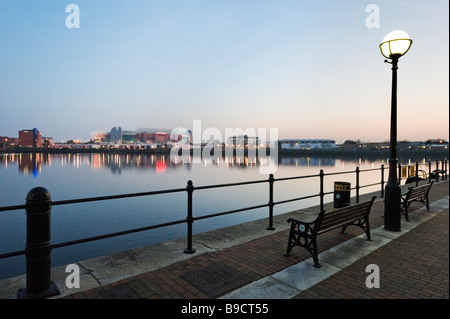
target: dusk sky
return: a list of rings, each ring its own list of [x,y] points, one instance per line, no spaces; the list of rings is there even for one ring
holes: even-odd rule
[[[379,51],[379,45],[388,33],[395,30],[405,30],[413,40],[411,50],[399,60],[398,79],[398,140],[412,141],[439,138],[449,139],[449,4],[447,0],[382,1],[258,0],[114,0],[38,0],[0,0],[0,136],[18,137],[18,130],[36,128],[57,141],[72,139],[89,140],[96,131],[107,132],[117,125],[128,131],[140,128],[193,128],[193,120],[200,120],[202,128],[214,127],[224,132],[225,128],[278,128],[278,138],[315,138],[336,140],[389,141],[392,70]],[[80,27],[69,28],[65,19],[74,12],[65,12],[70,3],[79,7]],[[372,4],[380,11],[365,11]]]

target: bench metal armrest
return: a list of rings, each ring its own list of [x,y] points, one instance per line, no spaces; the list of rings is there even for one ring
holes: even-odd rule
[[[319,228],[325,212],[325,210],[324,210],[319,213],[319,214],[315,220],[308,222],[303,221],[295,219],[296,218],[290,218],[286,221],[291,224],[291,229],[290,231],[302,236],[309,237],[314,236],[317,232]]]

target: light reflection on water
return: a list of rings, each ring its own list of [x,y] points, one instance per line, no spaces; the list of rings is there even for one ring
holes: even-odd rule
[[[24,204],[26,195],[32,187],[43,186],[50,191],[53,201],[186,187],[187,181],[192,180],[195,186],[200,186],[268,179],[268,175],[260,175],[258,159],[243,156],[219,158],[214,162],[206,164],[197,158],[190,158],[189,163],[173,163],[168,155],[156,154],[27,154],[0,154],[0,206],[19,205]],[[187,211],[186,192],[142,197],[56,206],[52,210],[52,244],[93,236],[147,226],[186,218]],[[182,224],[53,250],[52,266],[60,265],[186,236],[186,224]],[[222,188],[194,191],[193,211],[194,217],[268,203],[268,183],[263,183]],[[357,166],[362,170],[387,166],[387,159],[279,156],[275,178],[311,175],[318,175],[322,168],[325,174],[336,172],[354,172]],[[25,248],[25,212],[20,211],[0,212],[0,254]],[[274,182],[274,201],[319,194],[319,177]],[[194,234],[262,218],[268,218],[268,207],[214,218],[196,221],[193,228]],[[0,279],[24,273],[25,265],[24,256],[0,260]],[[274,213],[278,214],[319,204],[319,197],[275,206]],[[332,192],[334,180],[347,181],[354,187],[356,173],[342,175],[325,176],[325,192]],[[377,170],[360,174],[360,184],[380,182],[381,172]],[[413,158],[405,163],[428,163],[428,158]],[[360,194],[379,190],[380,186],[361,189]],[[333,201],[330,194],[324,201]]]

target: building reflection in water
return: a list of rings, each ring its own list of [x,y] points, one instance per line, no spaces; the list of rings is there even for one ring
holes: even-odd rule
[[[0,166],[5,166],[6,169],[10,165],[17,165],[20,173],[24,175],[31,175],[37,177],[39,173],[41,173],[42,164],[47,162],[50,166],[52,161],[48,159],[48,154],[34,153],[21,153],[19,154],[4,154],[0,159]]]
[[[62,167],[71,166],[77,168],[81,166],[89,166],[94,169],[102,169],[109,168],[113,174],[121,174],[123,171],[132,169],[153,170],[158,174],[162,174],[175,167],[183,167],[189,170],[191,166],[196,164],[220,166],[226,166],[232,168],[255,168],[261,165],[267,165],[271,158],[266,156],[262,157],[242,155],[224,156],[218,156],[212,159],[205,160],[200,157],[188,156],[181,158],[171,159],[170,154],[129,154],[107,153],[71,153],[63,154],[41,153],[18,153],[13,154],[0,154],[0,165],[6,168],[10,165],[17,165],[20,173],[24,175],[31,175],[36,176],[42,172],[42,167],[55,165],[56,164]],[[334,166],[336,161],[335,157],[298,157],[292,156],[286,157],[278,156],[278,165],[289,166]]]
[[[163,174],[171,169],[180,167],[189,170],[193,167],[191,166],[200,164],[206,166],[226,166],[230,168],[245,168],[249,169],[256,168],[260,166],[268,166],[274,159],[269,156],[264,156],[260,157],[256,156],[239,155],[227,156],[218,156],[212,159],[209,156],[207,160],[203,158],[190,155],[181,157],[171,158],[170,154],[130,154],[108,153],[71,153],[63,154],[41,153],[6,153],[0,155],[0,167],[8,168],[17,166],[20,173],[24,175],[28,175],[36,177],[42,173],[42,168],[47,166],[58,165],[62,167],[71,166],[76,168],[89,166],[94,169],[109,169],[115,175],[127,170],[142,170],[153,171],[158,174]],[[341,159],[331,156],[314,157],[302,156],[284,156],[278,155],[278,166],[285,166],[312,167],[335,167],[338,159],[342,165],[348,164],[352,167],[356,165],[361,166],[371,165],[373,167],[375,159],[365,159],[357,157]],[[423,164],[427,163],[430,159],[422,157],[415,158],[408,161],[412,163],[416,161]]]

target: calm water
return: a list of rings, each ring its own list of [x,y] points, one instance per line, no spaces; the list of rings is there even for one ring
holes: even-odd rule
[[[24,204],[26,195],[32,187],[43,186],[51,192],[52,201],[186,187],[187,181],[192,180],[195,186],[199,186],[267,179],[269,175],[262,175],[257,164],[245,157],[229,158],[220,158],[217,163],[172,163],[168,155],[68,154],[0,154],[0,206],[19,205]],[[172,194],[55,206],[52,210],[52,243],[56,243],[162,223],[186,218],[186,192]],[[65,264],[186,236],[186,224],[173,226],[52,250],[52,267]],[[195,191],[193,207],[195,217],[240,208],[268,203],[268,183]],[[275,178],[310,175],[317,175],[322,168],[325,173],[354,171],[357,166],[361,169],[380,168],[382,163],[387,167],[387,159],[370,159],[358,158],[350,159],[302,157],[279,157]],[[24,249],[26,237],[26,219],[24,210],[0,212],[0,254]],[[197,221],[193,225],[194,234],[262,218],[268,218],[268,207],[230,215]],[[274,182],[274,201],[319,194],[319,177],[299,180]],[[0,260],[0,279],[25,273],[25,256]],[[319,197],[275,206],[274,213],[278,214],[319,204]],[[355,186],[355,173],[342,175],[325,176],[325,192],[333,192],[334,181],[346,181]],[[360,174],[360,185],[379,182],[381,173],[377,170]],[[418,158],[402,159],[402,163],[427,163],[434,158]],[[360,194],[380,190],[380,185],[361,189]],[[332,195],[328,195],[324,201],[332,201]],[[385,181],[388,174],[385,169]]]

